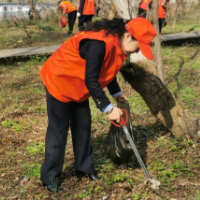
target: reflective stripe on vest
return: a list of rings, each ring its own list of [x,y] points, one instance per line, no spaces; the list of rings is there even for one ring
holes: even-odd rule
[[[148,5],[153,1],[151,0],[142,0],[139,6],[141,8],[145,10],[149,9],[148,8]]]
[[[91,96],[85,84],[85,65],[86,61],[80,57],[79,52],[79,45],[81,40],[86,39],[92,39],[102,41],[104,41],[106,45],[106,50],[104,59],[102,65],[101,70],[98,81],[102,88],[106,87],[115,77],[120,69],[123,62],[126,58],[121,49],[119,40],[117,36],[110,35],[106,36],[104,31],[97,32],[80,32],[75,35],[62,44],[60,48],[46,61],[42,68],[40,72],[41,77],[44,84],[47,88],[50,94],[60,101],[65,102],[73,101],[78,102],[82,102],[86,100]]]

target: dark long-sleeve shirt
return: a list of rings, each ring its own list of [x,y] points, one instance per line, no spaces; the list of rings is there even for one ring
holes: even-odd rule
[[[86,60],[85,75],[85,83],[91,95],[97,106],[100,110],[102,112],[104,112],[106,107],[107,107],[111,104],[110,102],[98,81],[101,69],[102,64],[105,56],[106,46],[106,45],[103,41],[85,39],[85,40],[81,41],[79,50],[80,54],[81,57]],[[121,92],[120,88],[115,78],[107,87],[111,95],[113,95],[117,94]]]
[[[80,0],[80,4],[79,11],[77,11],[81,14],[83,10],[85,2],[85,0]]]

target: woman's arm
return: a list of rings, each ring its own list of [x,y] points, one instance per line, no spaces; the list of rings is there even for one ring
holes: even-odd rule
[[[105,55],[106,44],[102,41],[92,40],[85,40],[81,42],[80,47],[80,56],[84,59],[86,60],[85,75],[85,83],[94,101],[101,112],[106,112],[112,109],[114,107],[113,106],[110,101],[101,87],[101,86],[98,81],[101,69],[101,68]]]
[[[86,0],[80,0],[80,6],[78,11],[81,15],[84,7],[85,1]]]

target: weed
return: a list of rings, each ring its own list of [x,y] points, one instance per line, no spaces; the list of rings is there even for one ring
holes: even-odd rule
[[[180,99],[186,102],[190,105],[192,102],[196,97],[197,93],[193,88],[189,87],[184,87],[186,88],[182,88],[180,91]]]
[[[39,198],[43,198],[45,196],[42,192],[41,194],[38,194],[37,197]]]
[[[52,26],[46,25],[40,25],[42,24],[38,25],[38,29],[41,29],[45,31],[54,31],[55,30]]]
[[[16,154],[16,152],[14,151],[5,151],[6,155],[11,156],[15,156]]]
[[[98,186],[94,188],[94,192],[98,193],[102,195],[103,194],[101,190],[100,186]]]
[[[21,131],[22,131],[22,129],[20,125],[16,124],[14,124],[13,127],[14,132],[18,132],[17,133]]]
[[[11,128],[12,126],[13,131],[16,133],[18,133],[22,131],[22,125],[23,121],[19,121],[15,120],[11,121],[6,120],[2,122],[2,126],[7,128]]]
[[[26,149],[28,153],[28,154],[33,155],[40,154],[44,154],[45,150],[45,144],[42,142],[38,142],[40,143],[34,143],[30,146],[26,147]]]
[[[152,164],[153,166],[152,165],[153,169],[158,170],[163,170],[167,167],[165,166],[168,166],[168,163],[166,163],[160,160],[157,160]]]
[[[141,195],[142,194],[138,193],[134,195],[133,200],[140,200],[141,199]]]
[[[129,176],[127,175],[129,174],[125,174],[125,172],[120,173],[122,174],[118,173],[113,175],[109,178],[106,179],[106,183],[105,184],[106,186],[111,185],[117,182],[123,182],[127,180]],[[130,182],[130,179],[129,180]]]
[[[200,191],[198,190],[197,189],[196,194],[194,198],[194,200],[200,200]]]
[[[13,126],[11,125],[13,125],[11,121],[10,121],[4,120],[6,121],[2,121],[2,126],[4,127],[8,127],[6,128],[11,127]]]
[[[158,138],[156,145],[153,147],[158,148],[159,148],[163,146],[165,146],[166,143],[168,143],[168,141],[163,139]]]
[[[24,171],[22,175],[23,177],[27,176],[31,178],[37,177],[38,179],[40,176],[41,164],[37,163],[33,163],[35,164],[26,164],[22,165],[22,167],[23,171]]]

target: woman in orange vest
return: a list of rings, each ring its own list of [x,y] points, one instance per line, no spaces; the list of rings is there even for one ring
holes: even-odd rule
[[[139,5],[138,13],[138,17],[142,17],[146,18],[147,12],[148,9],[151,8],[152,2],[152,0],[141,0],[140,4]]]
[[[73,34],[73,29],[75,22],[77,14],[77,10],[76,7],[69,2],[65,0],[61,0],[63,1],[59,1],[58,4],[59,8],[63,9],[62,10],[62,15],[68,14],[68,22],[69,30],[67,34],[67,36],[72,36]]]
[[[167,22],[166,24],[166,18],[165,20],[166,16],[166,8],[169,1],[170,0],[159,0],[158,11],[159,25],[159,32],[161,33],[162,28],[166,26]]]
[[[62,44],[44,64],[40,72],[41,78],[45,86],[48,118],[48,125],[45,143],[45,159],[42,165],[41,172],[41,180],[48,190],[59,192],[61,189],[60,184],[60,178],[63,166],[66,143],[69,125],[71,130],[74,154],[74,168],[78,177],[86,176],[92,181],[99,181],[101,178],[97,176],[92,163],[91,132],[91,115],[88,98],[91,96],[100,112],[107,114],[109,119],[119,122],[122,111],[111,103],[104,91],[103,88],[107,87],[114,99],[120,98],[128,99],[121,91],[116,79],[116,76],[120,69],[123,62],[129,54],[141,50],[144,56],[150,59],[154,59],[150,44],[156,34],[156,32],[152,24],[146,19],[139,17],[126,22],[122,19],[104,20],[91,23],[84,27],[83,31],[79,32]]]
[[[84,25],[85,22],[86,24],[92,21],[92,17],[94,16],[95,12],[95,0],[80,0],[79,5],[79,9],[77,13],[77,17],[79,18],[79,24],[78,22],[79,31]]]

